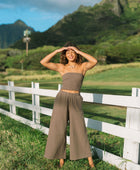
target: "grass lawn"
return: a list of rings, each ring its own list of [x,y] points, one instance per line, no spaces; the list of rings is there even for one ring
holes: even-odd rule
[[[47,136],[38,131],[20,123],[0,114],[0,169],[4,170],[9,169],[58,169],[58,160],[48,160],[43,157],[47,138]],[[140,63],[132,63],[128,64],[124,64],[101,66],[96,66],[95,69],[90,70],[87,72],[82,85],[81,92],[97,93],[123,95],[131,95],[132,87],[140,88],[140,80],[139,76],[140,68]],[[59,84],[62,80],[59,74],[53,72],[37,71],[26,71],[18,73],[16,69],[12,71],[14,72],[6,73],[0,76],[0,84],[7,84],[7,80],[13,80],[16,86],[27,87],[31,87],[31,81],[40,83],[40,88],[45,89],[57,89]],[[126,112],[126,107],[119,107],[96,104],[85,102],[84,101],[83,106],[84,116],[89,118],[106,122],[122,126],[125,126]],[[87,129],[90,144],[114,154],[122,157],[123,151],[123,144],[124,140],[120,138],[110,135],[88,128]],[[81,169],[85,170],[89,168],[87,159],[83,159],[75,161],[69,161],[69,147],[67,144],[67,158],[63,169]],[[102,170],[116,170],[117,168],[110,165],[98,159],[98,157],[94,155],[94,161],[97,169]],[[54,98],[40,96],[40,102],[41,106],[52,108],[53,106]],[[16,101],[22,101],[27,103],[31,103],[32,96],[27,94],[16,93]],[[17,108],[17,114],[31,120],[32,118],[32,112],[21,108]],[[49,127],[50,120],[50,116],[41,115],[41,124]],[[8,99],[8,92],[0,90],[0,95]],[[9,106],[0,102],[0,108],[9,109]],[[69,135],[69,125],[67,131],[67,135]],[[38,78],[42,76],[44,78]]]
[[[19,169],[17,170],[24,169],[30,169],[45,170],[60,169],[58,168],[59,162],[59,160],[49,160],[45,158],[44,157],[44,152],[46,144],[47,136],[40,132],[20,123],[0,114],[0,168],[1,170],[10,169]],[[69,169],[74,170],[74,169],[79,170],[79,169],[84,170],[89,170],[88,160],[86,159],[87,158],[74,161],[70,161],[69,158],[69,147],[67,144],[67,150],[65,163],[63,168],[61,168],[65,170]],[[93,156],[94,162],[98,170],[117,170],[117,168],[108,164],[108,163],[104,162],[100,160],[95,156],[94,158]]]

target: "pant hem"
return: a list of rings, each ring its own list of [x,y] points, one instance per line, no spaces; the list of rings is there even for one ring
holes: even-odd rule
[[[80,155],[78,157],[78,155],[74,157],[70,157],[70,160],[76,160],[85,158],[92,157],[92,153],[86,153],[88,154]]]
[[[45,158],[53,160],[54,159],[66,159],[66,157],[64,156],[52,157],[51,157],[44,155]]]

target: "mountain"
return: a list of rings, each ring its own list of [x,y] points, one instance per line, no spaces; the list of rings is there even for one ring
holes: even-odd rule
[[[106,4],[107,4],[107,3],[112,5],[113,6],[112,10],[116,15],[120,16],[124,11],[124,9],[128,7],[132,9],[133,10],[138,9],[136,8],[140,7],[140,0],[102,0],[99,4],[101,5]]]
[[[76,11],[71,14],[64,16],[64,18],[58,22],[53,26],[49,29],[42,33],[38,32],[31,34],[31,41],[29,44],[29,48],[34,48],[45,45],[64,45],[65,42],[70,41],[77,44],[90,44],[94,45],[103,42],[112,41],[119,41],[124,40],[128,37],[140,33],[140,7],[139,9],[140,0],[103,0],[98,4],[94,5],[93,7],[89,6],[80,6]],[[21,40],[17,42],[11,47],[22,48],[26,48]]]
[[[6,24],[0,25],[0,48],[6,48],[13,44],[14,43],[18,40],[20,40],[23,36],[23,31],[27,29],[32,30],[30,31],[35,32],[34,29],[26,25],[23,21],[19,20],[18,19],[15,23],[11,24]]]
[[[107,4],[111,4],[112,5],[112,9],[110,10],[114,11],[112,12],[118,16],[120,16],[124,11],[124,9],[127,5],[128,7],[128,0],[104,0],[100,2],[100,5]]]

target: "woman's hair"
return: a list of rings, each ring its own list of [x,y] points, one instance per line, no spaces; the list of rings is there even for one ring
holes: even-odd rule
[[[66,64],[68,63],[68,59],[66,57],[66,51],[68,50],[64,50],[64,52],[63,50],[60,56],[60,63],[65,65]],[[78,54],[77,55],[76,63],[81,64],[82,62],[82,56]],[[64,46],[64,47],[73,46],[77,48],[79,51],[79,48],[74,44],[70,42],[67,42]]]

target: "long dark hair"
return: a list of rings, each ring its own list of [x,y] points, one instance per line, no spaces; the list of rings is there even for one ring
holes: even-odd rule
[[[66,57],[66,51],[68,50],[64,50],[64,52],[63,50],[60,56],[60,63],[65,65],[66,63],[67,65],[68,61]],[[67,42],[64,46],[64,47],[73,46],[79,50],[80,50],[75,44],[71,42]],[[82,56],[78,54],[77,55],[76,63],[79,64],[83,63],[82,62]]]

